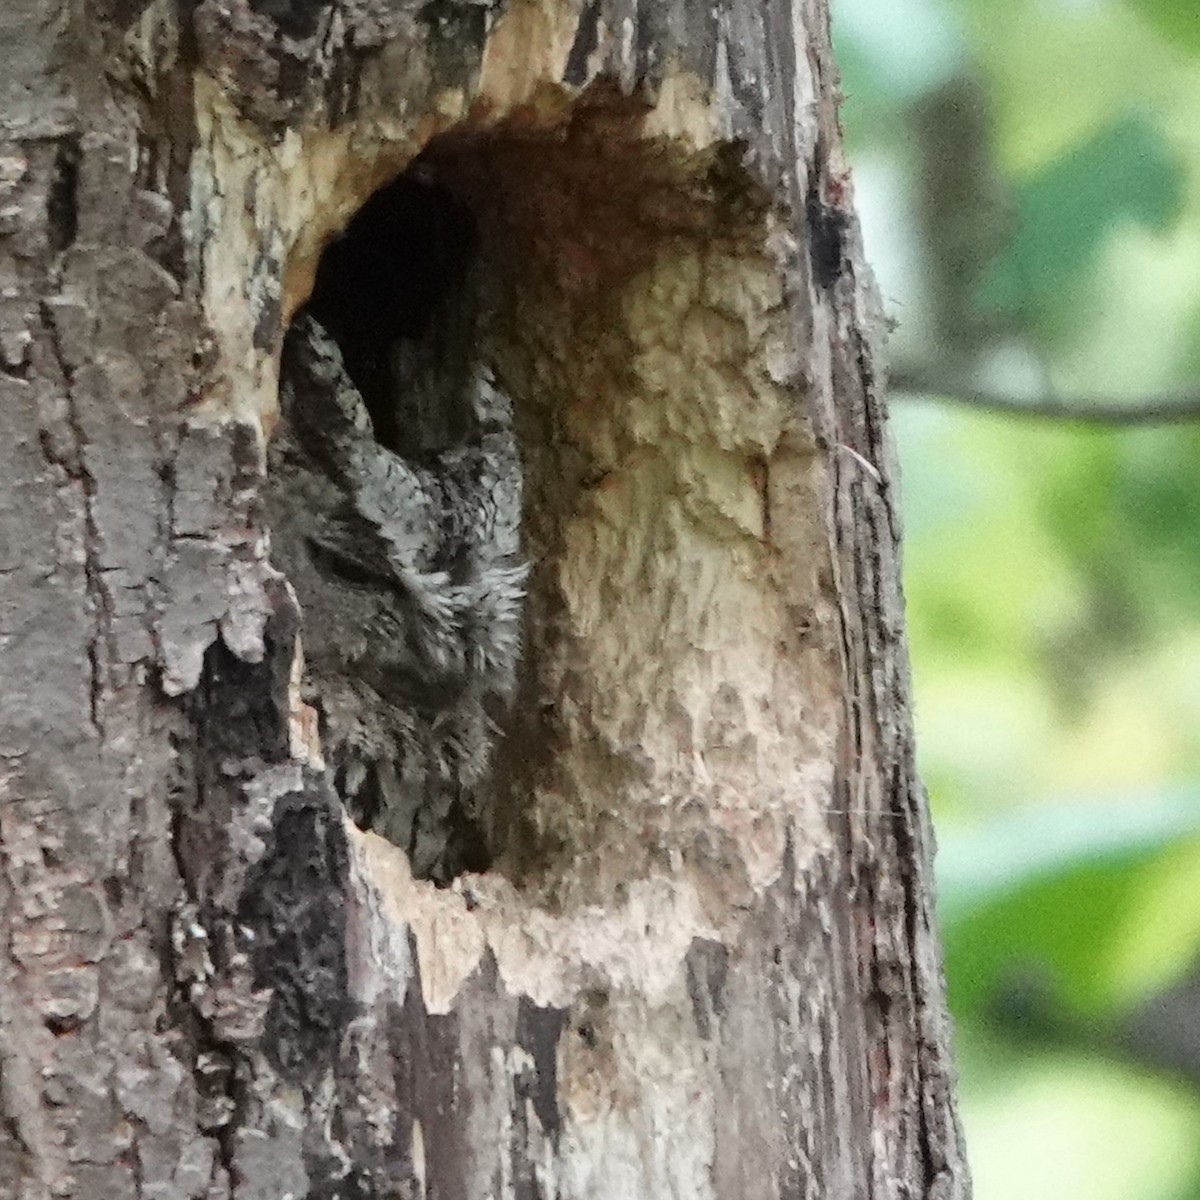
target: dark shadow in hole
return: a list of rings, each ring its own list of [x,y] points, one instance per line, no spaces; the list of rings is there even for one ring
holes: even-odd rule
[[[402,431],[397,427],[396,381],[393,354],[399,341],[419,342],[431,333],[450,305],[466,301],[463,291],[479,242],[474,218],[446,187],[432,179],[428,169],[418,164],[373,193],[322,254],[307,309],[339,344],[348,373],[362,395],[372,419],[377,440],[392,450],[405,450]]]

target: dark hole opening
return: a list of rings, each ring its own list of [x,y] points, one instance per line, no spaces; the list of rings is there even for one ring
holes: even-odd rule
[[[437,336],[453,305],[469,300],[463,293],[479,243],[473,215],[419,163],[373,193],[322,253],[307,310],[337,341],[350,377],[361,393],[372,418],[377,441],[395,451],[411,450],[397,425],[395,349],[400,342],[415,344]]]
[[[59,253],[67,249],[74,243],[78,230],[78,198],[80,151],[79,138],[64,138],[59,143],[47,201],[49,236],[52,252]]]

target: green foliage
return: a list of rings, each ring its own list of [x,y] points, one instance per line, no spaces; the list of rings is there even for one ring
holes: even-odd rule
[[[1120,439],[1120,457],[1109,500],[1114,519],[1124,521],[1122,552],[1127,562],[1135,554],[1143,571],[1141,587],[1147,607],[1167,611],[1178,619],[1200,617],[1200,512],[1200,489],[1197,478],[1197,465],[1200,461],[1200,430],[1159,428],[1140,431]]]
[[[976,1200],[1027,1200],[1034,1196],[1056,1200],[1196,1200],[1197,1193],[1189,1188],[1200,1165],[1200,1101],[1171,1081],[1149,1078],[1124,1064],[1101,1060],[1082,1052],[1026,1048],[972,1029],[959,1039],[959,1058],[964,1076],[979,1083],[966,1089],[963,1108]]]
[[[1027,808],[942,837],[940,910],[946,929],[947,970],[953,1007],[960,1018],[1050,1024],[1076,1016],[1104,1017],[1155,988],[1171,983],[1190,966],[1200,944],[1200,906],[1177,908],[1178,896],[1167,880],[1195,881],[1200,862],[1200,786],[1110,800],[1104,804],[1055,802]]]
[[[1125,0],[1130,8],[1146,21],[1162,36],[1183,51],[1200,57],[1200,12],[1193,0]]]
[[[1200,964],[1200,426],[1118,429],[982,414],[960,405],[907,401],[893,404],[906,514],[905,575],[920,765],[931,794],[941,848],[938,869],[950,999],[960,1032],[968,1128],[980,1200],[1198,1200],[1200,1192],[1200,1077],[1186,1091],[1130,1063],[1120,1030],[1130,1011]],[[905,374],[962,381],[958,399],[975,390],[1088,401],[1200,390],[1200,7],[1195,0],[834,0],[835,34],[849,96],[844,111],[864,219],[867,252],[900,327],[892,349]]]
[[[1184,176],[1176,156],[1155,122],[1142,113],[1125,113],[1084,141],[1071,147],[1016,188],[1017,229],[984,281],[980,303],[1021,315],[1031,325],[1052,319],[1077,300],[1077,288],[1113,231],[1128,221],[1158,232],[1166,231],[1181,210]]]

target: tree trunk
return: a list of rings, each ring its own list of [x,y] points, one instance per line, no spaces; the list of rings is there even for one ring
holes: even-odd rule
[[[924,799],[913,769],[897,558],[898,518],[872,339],[878,327],[842,164],[825,0],[635,3],[631,0],[97,0],[92,4],[7,0],[0,15],[6,63],[0,94],[0,304],[2,900],[7,953],[0,957],[0,1197],[293,1198],[964,1197],[968,1190],[954,1108]],[[304,582],[311,528],[286,557],[288,521],[328,522],[360,498],[346,478],[327,512],[277,466],[294,420],[280,394],[283,338],[322,268],[327,279],[312,300],[369,409],[364,363],[385,326],[444,376],[479,365],[509,401],[520,462],[521,654],[508,690],[484,697],[469,661],[443,700],[379,682],[406,640],[375,623],[408,585],[359,574],[337,584],[371,611],[352,639]],[[378,406],[347,452],[442,489],[471,436],[432,388],[421,422]],[[453,793],[442,808],[400,778],[385,737],[365,767],[337,759],[338,698],[350,732],[411,717],[434,743],[470,702],[478,760],[437,760]],[[450,567],[427,576],[456,596],[456,646],[477,654],[482,601]],[[335,238],[375,190],[402,173],[412,205],[384,197],[382,219]],[[365,778],[416,800],[412,811],[363,809]],[[463,312],[467,334],[448,351],[427,330]],[[355,251],[378,293],[336,264]]]

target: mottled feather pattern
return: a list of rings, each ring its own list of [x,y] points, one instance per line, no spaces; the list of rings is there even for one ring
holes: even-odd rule
[[[367,408],[345,369],[338,343],[309,315],[301,314],[288,332],[282,361],[281,424],[271,443],[267,502],[275,559],[293,584],[303,611],[306,696],[321,712],[325,752],[351,814],[408,850],[416,874],[445,882],[478,854],[460,843],[485,836],[491,755],[516,681],[527,567],[520,557],[521,472],[508,397],[478,368],[465,395],[448,400],[465,406],[470,439],[415,462],[376,442]],[[402,379],[396,397],[401,420],[407,417]]]

